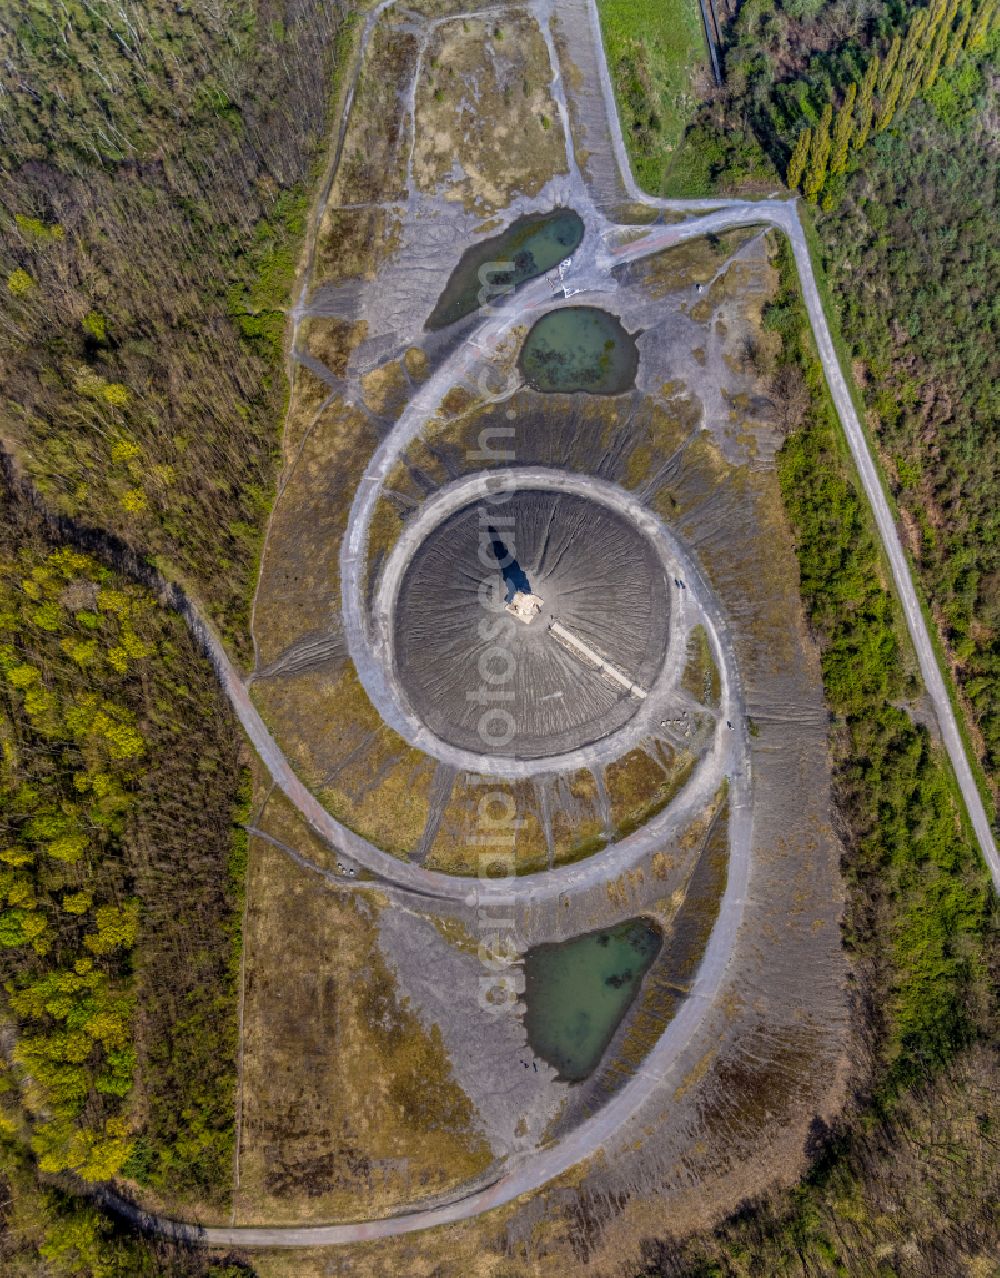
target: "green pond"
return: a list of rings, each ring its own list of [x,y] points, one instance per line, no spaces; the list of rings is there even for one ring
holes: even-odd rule
[[[579,246],[584,234],[584,225],[578,214],[570,209],[557,209],[549,213],[525,215],[517,219],[503,233],[474,245],[460,259],[425,326],[429,330],[441,329],[472,313],[487,301],[501,302],[505,293],[553,268]]]
[[[525,954],[525,1022],[529,1044],[536,1055],[554,1067],[562,1079],[572,1082],[584,1079],[594,1070],[640,987],[641,982],[663,943],[659,929],[647,919],[633,919],[609,929],[583,935],[562,943],[538,945]]]
[[[519,367],[531,388],[545,392],[566,392],[583,391],[602,394],[618,394],[634,386],[639,357],[635,340],[624,328],[617,317],[599,308],[576,306],[549,311],[533,326],[524,342],[519,358]]]

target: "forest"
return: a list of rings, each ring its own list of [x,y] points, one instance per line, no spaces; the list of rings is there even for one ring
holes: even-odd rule
[[[995,233],[998,211],[996,136],[997,92],[995,62],[1000,36],[997,5],[948,4],[914,10],[904,30],[893,35],[882,56],[871,55],[862,80],[848,82],[828,130],[835,87],[822,88],[829,97],[818,126],[803,128],[789,162],[788,181],[821,205],[817,220],[819,251],[855,376],[905,538],[948,662],[993,806],[1000,795],[1000,462],[995,427],[1000,408],[996,282],[1000,256]]]
[[[850,180],[841,204],[818,220],[823,258],[861,389],[910,549],[948,653],[967,715],[996,800],[1000,783],[1000,446],[995,425],[1000,418],[1000,364],[996,286],[1000,262],[997,238],[996,88],[973,84],[968,95],[917,106],[900,129],[885,133],[869,150],[866,163]]]
[[[831,743],[848,894],[843,938],[852,958],[855,1019],[862,1055],[856,1063],[851,1101],[833,1129],[818,1124],[811,1141],[812,1168],[800,1186],[745,1204],[732,1219],[685,1242],[650,1241],[641,1278],[803,1278],[812,1274],[932,1276],[951,1273],[990,1274],[998,1243],[995,1209],[1000,1184],[997,1133],[1000,1111],[995,1084],[1000,1023],[1000,944],[996,901],[975,842],[965,827],[946,758],[908,706],[915,692],[908,640],[888,589],[873,520],[857,481],[826,389],[788,250],[781,248],[782,291],[764,318],[781,339],[781,355],[769,373],[776,388],[794,379],[808,391],[804,416],[779,453],[779,477],[796,540],[806,612],[820,647],[824,685],[834,719]]]
[[[174,1275],[226,1278],[250,1269],[122,1234],[80,1194],[81,1183],[112,1177],[161,1201],[224,1207],[232,1180],[237,994],[250,762],[210,666],[161,596],[162,574],[201,601],[239,660],[249,653],[248,617],[261,535],[273,494],[286,384],[283,365],[286,313],[307,220],[307,195],[325,162],[329,109],[350,27],[342,4],[311,0],[119,4],[103,0],[13,0],[0,15],[3,90],[0,94],[0,449],[0,973],[5,1030],[0,1043],[0,1269],[6,1274]]]
[[[7,1015],[16,1027],[0,1059],[0,1134],[14,1168],[0,1162],[0,1177],[15,1169],[25,1179],[27,1150],[47,1183],[125,1179],[165,1196],[224,1203],[231,1178],[236,1044],[236,1006],[246,848],[247,782],[240,787],[242,745],[210,665],[194,646],[183,619],[145,588],[57,531],[65,522],[46,519],[6,467],[0,510],[0,969]]]
[[[153,0],[132,6],[101,0],[13,0],[0,14],[0,49],[6,90],[0,94],[0,434],[21,448],[21,461],[54,510],[112,530],[200,596],[238,655],[246,656],[248,611],[261,535],[271,500],[285,390],[282,355],[285,313],[306,219],[306,193],[324,159],[327,113],[345,5],[314,0],[184,4]]]

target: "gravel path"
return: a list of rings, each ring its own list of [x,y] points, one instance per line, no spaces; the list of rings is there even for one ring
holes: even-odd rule
[[[119,1216],[148,1232],[188,1242],[241,1247],[323,1247],[398,1235],[470,1218],[531,1192],[592,1155],[631,1121],[644,1101],[668,1075],[720,988],[741,916],[750,863],[752,804],[744,707],[723,619],[708,584],[688,567],[722,655],[723,705],[719,726],[728,716],[741,730],[718,732],[713,767],[703,767],[668,814],[587,862],[520,878],[512,889],[527,902],[551,899],[614,876],[664,838],[664,826],[707,797],[724,774],[731,776],[731,851],[729,877],[717,922],[690,995],[631,1081],[604,1107],[549,1148],[534,1153],[487,1188],[441,1205],[384,1219],[326,1226],[200,1227],[148,1213],[102,1189],[95,1196]],[[685,201],[647,198],[634,183],[617,117],[609,73],[602,53],[598,62],[612,145],[630,198],[647,206],[702,213],[677,226],[656,227],[640,239],[615,248],[605,247],[616,229],[603,220],[584,191],[591,249],[580,252],[566,283],[582,292],[606,289],[608,273],[619,264],[640,259],[688,239],[737,226],[768,224],[788,235],[823,368],[888,557],[923,676],[974,829],[995,885],[1000,892],[1000,863],[990,825],[968,761],[898,533],[833,346],[795,202],[772,199],[754,203],[735,200]],[[361,579],[369,522],[380,488],[399,454],[418,433],[448,387],[469,378],[491,358],[513,327],[553,304],[550,285],[543,278],[523,288],[499,314],[485,319],[440,371],[423,386],[374,455],[355,497],[341,558],[345,619],[350,650],[363,680],[391,726],[406,733],[406,724],[362,624]],[[459,900],[468,896],[471,882],[426,870],[383,853],[335,821],[297,777],[257,711],[220,641],[192,608],[187,619],[213,659],[228,699],[273,779],[322,838],[387,881],[430,898]],[[588,5],[597,50],[602,50],[595,2]]]

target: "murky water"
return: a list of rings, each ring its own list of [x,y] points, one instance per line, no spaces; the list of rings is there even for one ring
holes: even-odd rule
[[[570,209],[557,209],[550,213],[526,215],[514,221],[506,231],[471,247],[459,261],[425,326],[429,331],[443,328],[470,314],[488,301],[501,302],[506,293],[556,266],[579,246],[584,234],[584,225],[578,214]]]
[[[534,389],[546,392],[566,392],[583,391],[601,394],[618,394],[634,386],[639,357],[635,339],[625,330],[616,316],[598,308],[580,306],[560,308],[547,313],[534,325],[526,338],[519,357],[519,365],[526,380]]]
[[[539,945],[525,954],[525,1021],[529,1043],[536,1054],[554,1067],[565,1081],[581,1081],[593,1071],[640,987],[641,981],[660,949],[663,938],[654,924],[647,919],[633,919],[612,928],[577,937],[563,943]]]

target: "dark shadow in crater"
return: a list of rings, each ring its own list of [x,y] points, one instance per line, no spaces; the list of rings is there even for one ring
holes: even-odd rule
[[[528,595],[532,593],[529,579],[521,566],[500,536],[496,529],[491,526],[488,530],[491,540],[491,549],[500,569],[507,589],[505,602],[509,603],[519,591]]]

